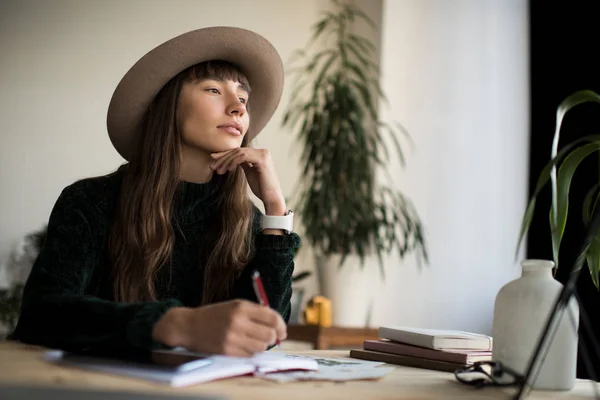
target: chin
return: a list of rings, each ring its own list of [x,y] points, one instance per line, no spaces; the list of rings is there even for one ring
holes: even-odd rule
[[[235,139],[233,140],[225,140],[219,143],[215,143],[214,146],[214,152],[221,152],[230,150],[235,149],[241,147],[242,141],[240,140]]]
[[[214,153],[223,152],[241,147],[242,139],[238,137],[222,137],[220,138],[211,138],[214,140],[208,140],[193,142],[188,142],[187,146],[205,153]]]

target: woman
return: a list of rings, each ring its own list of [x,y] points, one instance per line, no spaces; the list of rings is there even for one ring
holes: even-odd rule
[[[123,77],[111,99],[107,122],[110,140],[128,162],[111,175],[81,180],[64,189],[50,215],[46,242],[37,259],[25,287],[21,315],[13,337],[24,342],[75,351],[113,351],[146,350],[161,346],[182,346],[194,351],[246,357],[265,349],[287,336],[285,322],[289,317],[294,254],[300,239],[291,229],[292,213],[288,210],[268,151],[248,147],[248,143],[264,127],[276,108],[282,92],[282,63],[276,51],[265,39],[252,32],[235,28],[218,27],[196,30],[171,39],[143,56]],[[254,293],[251,274],[260,271],[271,308],[260,306]],[[265,215],[252,205],[247,194],[247,186],[264,203]]]

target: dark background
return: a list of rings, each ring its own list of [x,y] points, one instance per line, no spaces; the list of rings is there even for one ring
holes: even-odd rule
[[[530,0],[531,109],[530,174],[529,182],[531,196],[543,166],[550,160],[551,147],[555,126],[556,110],[561,101],[576,90],[590,89],[600,93],[600,60],[598,52],[600,45],[600,14],[596,10],[600,5],[600,1],[570,1]],[[559,281],[564,282],[570,266],[574,263],[585,234],[581,216],[581,205],[586,193],[598,180],[599,165],[597,156],[593,156],[579,166],[572,183],[567,224],[560,250],[559,265],[556,276]],[[526,247],[528,258],[553,259],[549,225],[550,189],[549,183],[538,200]],[[600,134],[600,104],[583,104],[570,111],[564,121],[560,144],[564,144],[587,134]],[[600,294],[592,282],[587,267],[580,274],[577,290],[581,300],[580,305],[591,319],[595,338],[600,338]],[[588,338],[584,336],[596,373],[596,379],[600,374],[600,358],[594,355]],[[590,373],[583,363],[580,349],[577,374],[578,378],[590,378]]]

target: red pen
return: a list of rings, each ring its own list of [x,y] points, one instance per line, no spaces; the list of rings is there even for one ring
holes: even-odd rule
[[[257,298],[262,306],[266,306],[269,307],[268,297],[267,297],[260,274],[256,269],[252,275],[252,281],[254,290]],[[280,345],[279,339],[276,340],[276,345]]]

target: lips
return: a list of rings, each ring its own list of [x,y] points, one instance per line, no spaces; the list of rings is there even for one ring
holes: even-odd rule
[[[217,128],[227,132],[234,135],[238,135],[238,136],[242,134],[242,125],[238,123],[230,123],[226,124],[220,125]]]

